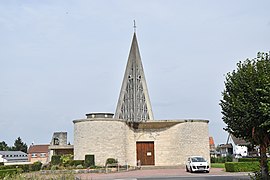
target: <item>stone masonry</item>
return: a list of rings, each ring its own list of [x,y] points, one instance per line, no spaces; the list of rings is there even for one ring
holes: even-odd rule
[[[206,120],[173,120],[155,121],[145,122],[143,127],[134,128],[129,125],[123,120],[110,118],[88,118],[86,119],[74,120],[74,159],[79,160],[83,160],[86,154],[94,154],[96,165],[104,166],[107,158],[114,158],[118,160],[121,165],[128,164],[135,167],[137,163],[136,142],[145,142],[149,141],[154,142],[155,156],[155,166],[179,166],[184,165],[188,156],[196,155],[200,155],[204,157],[208,160],[210,160],[209,150],[208,121]]]

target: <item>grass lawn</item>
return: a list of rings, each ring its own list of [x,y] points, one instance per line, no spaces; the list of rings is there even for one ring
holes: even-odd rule
[[[211,168],[225,168],[225,164],[223,163],[211,163]]]

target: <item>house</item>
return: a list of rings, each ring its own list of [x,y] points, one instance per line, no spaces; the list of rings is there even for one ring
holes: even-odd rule
[[[139,51],[136,33],[134,32],[125,72],[115,113],[90,113],[86,114],[86,118],[73,120],[74,126],[74,160],[84,160],[86,154],[94,155],[95,162],[97,166],[104,166],[108,158],[112,158],[117,159],[120,164],[125,165],[127,164],[133,166],[139,165],[146,166],[184,166],[189,156],[202,156],[210,162],[208,125],[209,121],[202,119],[175,119],[155,120],[153,114],[147,87],[145,76]],[[99,88],[95,86],[90,86],[93,88]]]
[[[28,154],[29,162],[35,163],[33,162],[39,161],[43,164],[47,163],[48,162],[49,154],[49,148],[48,150],[49,144],[40,145],[36,145],[32,144],[32,146],[31,144],[28,150]]]
[[[250,144],[251,143],[247,142],[244,140],[240,138],[236,138],[234,135],[230,134],[229,134],[227,142],[227,144],[231,144],[232,146],[233,152],[233,156],[235,156],[237,158],[241,157],[248,156],[248,147]]]
[[[69,154],[73,155],[73,145],[70,145],[70,143],[67,143],[67,132],[54,132],[52,139],[48,148],[49,150],[49,161],[51,161],[51,157],[54,155],[64,155]]]
[[[11,163],[19,163],[28,162],[28,155],[25,153],[21,151],[0,151],[0,162],[3,162],[5,165]]]
[[[229,133],[226,144],[220,144],[217,148],[220,153],[221,156],[225,156],[230,155],[234,156],[235,158],[239,158],[249,156],[250,154],[248,150],[249,150],[248,146],[249,148],[250,143],[240,138],[236,138],[234,135],[230,134]]]
[[[220,154],[216,151],[216,149],[213,137],[209,137],[209,144],[210,156],[212,157],[216,157]]]
[[[226,156],[234,154],[233,153],[233,148],[232,144],[221,144],[217,146],[218,155],[222,157],[226,157]]]

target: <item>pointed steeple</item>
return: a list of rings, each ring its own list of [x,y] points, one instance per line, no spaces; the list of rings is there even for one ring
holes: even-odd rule
[[[115,114],[115,118],[122,119],[132,122],[144,122],[148,120],[153,120],[153,114],[149,96],[147,88],[146,81],[140,55],[135,31],[133,37],[133,38],[126,68],[123,80],[119,98]]]

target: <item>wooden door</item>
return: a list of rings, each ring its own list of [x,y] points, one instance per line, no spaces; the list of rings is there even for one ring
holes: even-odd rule
[[[142,166],[143,165],[155,165],[154,148],[154,142],[136,142],[137,159],[137,161],[140,160]]]

